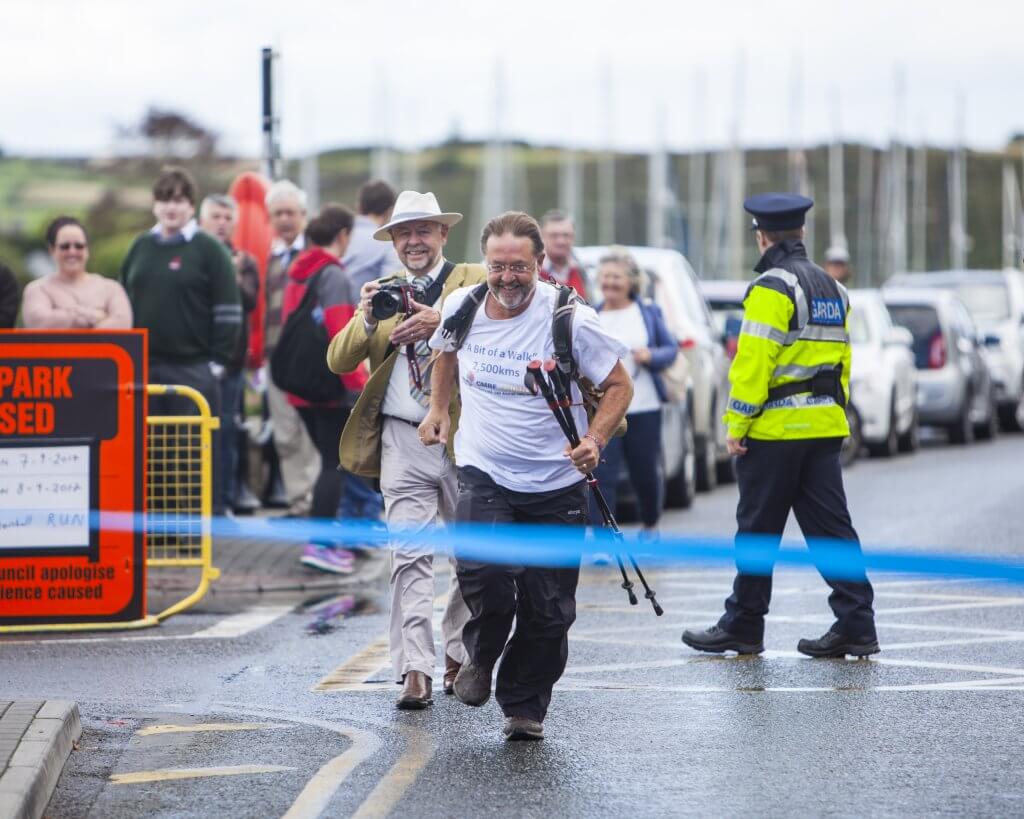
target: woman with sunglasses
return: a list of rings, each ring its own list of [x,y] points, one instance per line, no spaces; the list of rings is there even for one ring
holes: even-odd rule
[[[56,264],[56,271],[25,286],[22,305],[23,325],[28,329],[60,328],[65,329],[127,329],[132,327],[132,313],[130,303],[122,286],[116,281],[97,274],[87,272],[86,266],[89,258],[87,235],[83,225],[74,217],[62,216],[52,220],[46,231],[46,239],[50,253]]]

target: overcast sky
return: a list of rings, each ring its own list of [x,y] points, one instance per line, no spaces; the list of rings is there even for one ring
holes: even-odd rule
[[[965,140],[976,148],[999,148],[1014,132],[1024,132],[1024,2],[1009,0],[960,2],[901,0],[775,2],[638,0],[439,0],[433,3],[411,0],[182,0],[160,4],[146,0],[2,0],[0,7],[0,145],[7,153],[89,155],[110,152],[115,125],[135,123],[149,104],[181,110],[222,134],[226,148],[248,156],[259,153],[259,48],[270,44],[281,50],[283,149],[290,157],[321,148],[386,140],[401,146],[434,143],[458,128],[463,137],[485,137],[496,132],[495,76],[504,75],[504,133],[535,142],[646,149],[658,141],[659,110],[670,148],[726,145],[735,129],[744,145],[777,145],[819,142],[835,136],[884,143],[895,131],[910,140],[949,145],[955,138],[957,97],[963,97]],[[612,100],[609,132],[604,78],[609,76]],[[904,77],[904,105],[899,105],[897,76]]]

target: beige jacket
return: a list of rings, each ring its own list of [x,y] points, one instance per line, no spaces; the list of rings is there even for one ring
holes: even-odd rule
[[[341,466],[350,473],[369,478],[378,478],[380,474],[382,419],[381,410],[390,377],[398,355],[395,349],[386,356],[390,335],[403,317],[399,314],[377,324],[372,334],[367,335],[362,311],[358,311],[341,331],[332,339],[327,352],[327,362],[331,371],[339,374],[353,371],[362,360],[369,359],[371,375],[351,412],[340,439],[339,452]],[[442,292],[442,302],[455,289],[480,283],[486,280],[486,270],[481,264],[457,264],[445,281]],[[450,408],[452,426],[447,447],[454,461],[454,434],[457,427],[461,405],[457,388],[453,393]]]

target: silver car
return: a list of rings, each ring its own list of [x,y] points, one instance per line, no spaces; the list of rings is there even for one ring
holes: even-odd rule
[[[669,328],[679,341],[683,359],[687,362],[692,391],[689,403],[695,447],[697,488],[702,491],[712,490],[721,479],[728,480],[732,475],[732,462],[725,445],[725,427],[721,420],[728,400],[728,359],[710,311],[701,293],[696,275],[684,256],[675,250],[632,246],[627,248],[652,282],[657,282],[657,291],[651,295],[662,309]],[[576,248],[576,255],[584,264],[591,280],[596,282],[597,264],[607,248],[598,246]]]
[[[912,348],[918,373],[917,406],[920,424],[945,427],[953,443],[968,443],[976,437],[991,438],[996,434],[997,422],[994,388],[976,328],[967,309],[959,298],[950,290],[925,288],[899,288],[887,286],[881,291],[893,321],[909,330],[913,338]]]
[[[1006,430],[1024,429],[1024,274],[1016,270],[960,270],[896,275],[889,280],[890,285],[902,287],[933,287],[953,290],[964,303],[984,338],[984,354],[992,376],[1001,426]]]

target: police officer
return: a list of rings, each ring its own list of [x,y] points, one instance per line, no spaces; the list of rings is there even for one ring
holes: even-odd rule
[[[797,650],[811,657],[865,656],[879,652],[874,622],[873,589],[859,566],[860,546],[847,508],[839,459],[842,440],[849,432],[844,409],[848,395],[851,354],[848,331],[849,303],[847,291],[809,259],[803,242],[805,213],[814,205],[812,199],[792,194],[768,193],[748,198],[743,206],[754,218],[755,239],[762,256],[755,269],[759,275],[746,293],[738,351],[730,369],[731,392],[726,414],[728,450],[735,457],[739,491],[736,579],[721,620],[706,630],[685,630],[682,642],[702,652],[762,653],[764,622],[770,603],[772,560],[792,509],[813,553],[822,548],[820,539],[830,539],[849,560],[841,580],[824,577],[833,590],[828,600],[837,620],[820,639],[800,639]]]

